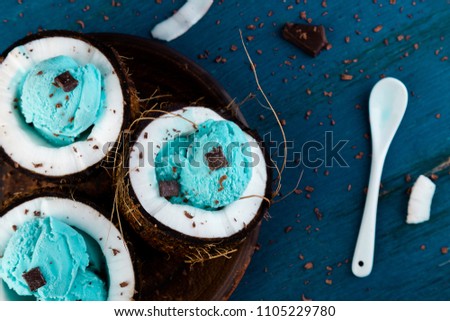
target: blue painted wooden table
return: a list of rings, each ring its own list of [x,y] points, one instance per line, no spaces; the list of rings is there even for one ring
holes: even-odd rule
[[[264,221],[260,233],[259,246],[243,279],[231,298],[235,300],[298,300],[305,298],[322,300],[450,300],[450,256],[446,250],[450,245],[450,160],[449,120],[450,116],[450,4],[447,0],[371,1],[217,0],[206,16],[186,34],[168,45],[195,61],[215,77],[238,102],[250,125],[276,145],[281,142],[280,130],[258,91],[239,37],[239,28],[243,31],[245,41],[257,67],[262,86],[283,122],[289,144],[288,165],[282,180],[282,195],[294,189],[302,169],[304,174],[296,192],[271,206],[270,219]],[[85,32],[119,32],[150,38],[150,29],[182,5],[184,1],[175,0],[149,1],[41,0],[1,1],[0,20],[0,51],[28,33],[44,29],[68,29]],[[409,104],[405,117],[393,142],[385,164],[379,202],[375,262],[372,274],[360,280],[351,274],[351,260],[363,209],[371,159],[370,130],[368,119],[368,96],[373,85],[385,75],[400,78],[409,89]],[[280,37],[280,30],[286,21],[308,23],[325,25],[331,48],[312,59]],[[405,224],[409,188],[420,174],[433,175],[437,187],[429,222],[414,226]],[[345,163],[307,163],[301,149],[309,141],[336,145],[340,141],[347,142],[339,152]],[[309,155],[310,160],[325,158],[323,150]],[[281,164],[281,154],[272,149],[274,159]],[[341,74],[353,75],[352,80],[341,80]]]

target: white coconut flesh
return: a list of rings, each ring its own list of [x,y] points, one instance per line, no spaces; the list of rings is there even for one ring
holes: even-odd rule
[[[172,41],[185,33],[205,15],[213,3],[213,0],[187,0],[185,4],[180,8],[177,11],[174,15],[156,25],[151,32],[153,37],[165,41]]]
[[[33,213],[39,213],[41,218],[46,217],[52,217],[61,221],[84,232],[97,242],[105,258],[109,286],[107,300],[110,301],[131,300],[134,294],[135,282],[134,273],[131,258],[128,250],[120,233],[116,228],[107,218],[91,207],[83,203],[69,199],[56,197],[39,197],[34,199],[27,201],[11,209],[0,218],[0,257],[2,257],[9,240],[15,232],[15,229],[19,229],[26,222],[37,218]],[[21,299],[17,294],[8,288],[8,287],[0,278],[0,301],[17,299]]]
[[[8,156],[21,167],[38,174],[57,177],[78,173],[98,163],[104,158],[106,153],[118,139],[124,116],[124,99],[119,78],[108,58],[101,51],[85,41],[69,37],[56,36],[37,39],[15,48],[9,52],[0,66],[0,145]],[[102,106],[103,110],[87,137],[64,147],[56,147],[50,144],[25,122],[20,110],[14,108],[17,91],[21,81],[34,66],[43,61],[60,55],[72,57],[79,65],[93,64],[101,73],[103,78],[105,100]]]
[[[246,227],[254,218],[260,208],[266,188],[267,172],[264,156],[255,139],[248,134],[244,133],[250,147],[250,152],[254,155],[251,163],[252,169],[251,179],[243,193],[241,198],[216,211],[210,211],[188,205],[173,204],[164,197],[160,196],[158,183],[154,166],[156,157],[158,153],[167,141],[172,141],[176,135],[186,136],[193,133],[195,129],[192,123],[200,124],[210,119],[218,121],[225,119],[210,109],[202,107],[187,107],[172,113],[161,116],[147,125],[138,136],[135,147],[131,149],[129,163],[129,174],[131,186],[140,204],[147,213],[162,224],[182,234],[198,238],[224,238],[232,236]],[[193,218],[185,216],[185,210],[189,213]],[[242,199],[247,196],[251,197]]]
[[[411,224],[417,224],[422,223],[430,219],[430,214],[432,202],[433,197],[436,189],[436,185],[427,177],[423,175],[420,175],[415,183],[414,182],[408,204],[407,215],[406,223]]]

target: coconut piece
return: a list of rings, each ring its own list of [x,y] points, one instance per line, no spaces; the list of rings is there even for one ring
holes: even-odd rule
[[[234,249],[260,221],[263,215],[267,213],[268,204],[263,200],[270,197],[270,184],[268,180],[268,172],[264,155],[257,142],[251,135],[244,133],[249,143],[250,151],[253,159],[252,168],[252,177],[240,199],[216,211],[210,211],[188,205],[173,204],[160,194],[155,167],[155,159],[165,142],[172,140],[174,136],[179,135],[183,136],[191,134],[196,130],[196,125],[210,119],[218,121],[225,119],[210,109],[202,107],[186,107],[180,110],[164,115],[143,126],[135,141],[135,148],[130,148],[130,154],[125,155],[125,163],[129,165],[127,173],[119,168],[115,178],[120,199],[119,206],[122,214],[143,239],[156,248],[174,255],[185,256],[191,263],[194,256],[199,261],[225,255]]]
[[[154,27],[151,32],[152,36],[155,38],[166,41],[172,41],[185,33],[205,15],[213,3],[213,0],[187,0],[185,4],[173,15],[169,18],[161,22]]]
[[[74,32],[60,31],[49,31],[26,37],[18,41],[2,54],[3,61],[0,68],[0,150],[13,165],[32,173],[52,178],[66,178],[75,174],[86,173],[98,166],[112,151],[114,143],[118,140],[121,131],[128,119],[128,109],[124,107],[136,104],[137,99],[133,85],[126,75],[124,66],[116,52],[111,48],[97,42],[93,39]],[[17,106],[17,99],[16,94],[23,78],[37,63],[60,55],[71,57],[80,65],[92,64],[102,73],[105,99],[102,106],[103,110],[90,131],[86,131],[83,137],[69,145],[61,147],[54,146],[38,134],[32,127],[25,123],[22,115]],[[60,79],[60,81],[68,81],[64,90],[70,90],[76,84],[69,79]]]
[[[9,240],[13,234],[18,229],[26,222],[34,219],[51,216],[63,222],[84,232],[97,242],[105,258],[107,268],[108,299],[109,301],[126,300],[132,300],[134,293],[135,281],[133,267],[129,252],[117,228],[104,216],[98,211],[85,203],[61,197],[49,196],[41,196],[22,201],[17,205],[10,205],[0,213],[0,258],[3,254]],[[0,301],[7,300],[20,300],[21,297],[12,292],[0,279]]]
[[[432,200],[435,192],[436,186],[430,179],[423,175],[420,175],[413,186],[408,204],[408,212],[406,222],[409,224],[416,224],[424,222],[429,220],[430,216],[430,212]]]

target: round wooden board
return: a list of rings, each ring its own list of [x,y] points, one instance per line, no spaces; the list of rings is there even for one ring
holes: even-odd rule
[[[124,59],[142,101],[141,107],[151,106],[157,102],[166,104],[170,107],[193,105],[207,106],[227,118],[246,124],[237,106],[232,103],[232,99],[213,78],[193,62],[160,43],[127,35],[126,34],[93,34],[96,38],[113,46]],[[241,279],[251,259],[258,238],[259,226],[251,232],[243,244],[228,258],[220,258],[191,266],[178,259],[156,251],[140,240],[138,236],[122,221],[123,230],[133,256],[137,284],[135,300],[227,300]],[[44,187],[55,187],[54,182],[48,182],[28,175],[14,168],[3,161],[0,164],[0,200],[3,204],[16,192],[28,192]],[[104,171],[95,174],[87,181],[78,183],[74,188],[107,211],[111,211],[113,196],[112,184],[110,173]],[[146,102],[155,92],[158,97]]]

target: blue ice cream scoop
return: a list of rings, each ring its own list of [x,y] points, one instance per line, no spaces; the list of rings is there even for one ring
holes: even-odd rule
[[[0,278],[13,290],[18,294],[24,296],[35,296],[38,300],[55,301],[80,300],[85,301],[95,301],[106,300],[107,296],[105,282],[95,273],[89,267],[90,260],[86,243],[82,235],[65,223],[51,217],[34,219],[23,224],[13,235],[8,243],[3,256],[0,260]],[[30,279],[30,270],[35,275]]]
[[[170,198],[171,202],[177,204],[188,204],[202,209],[213,210],[223,207],[239,199],[246,188],[252,176],[250,147],[243,131],[234,123],[226,120],[220,121],[209,120],[197,126],[198,131],[188,136],[180,136],[166,143],[158,154],[155,160],[156,173],[158,182],[167,181],[177,181],[179,186],[179,195]]]
[[[19,93],[20,101],[20,109],[27,123],[32,124],[38,133],[55,146],[64,146],[72,143],[91,126],[95,123],[103,108],[102,78],[101,73],[94,65],[88,64],[81,67],[73,58],[66,56],[59,56],[40,62],[30,70],[24,79]]]

